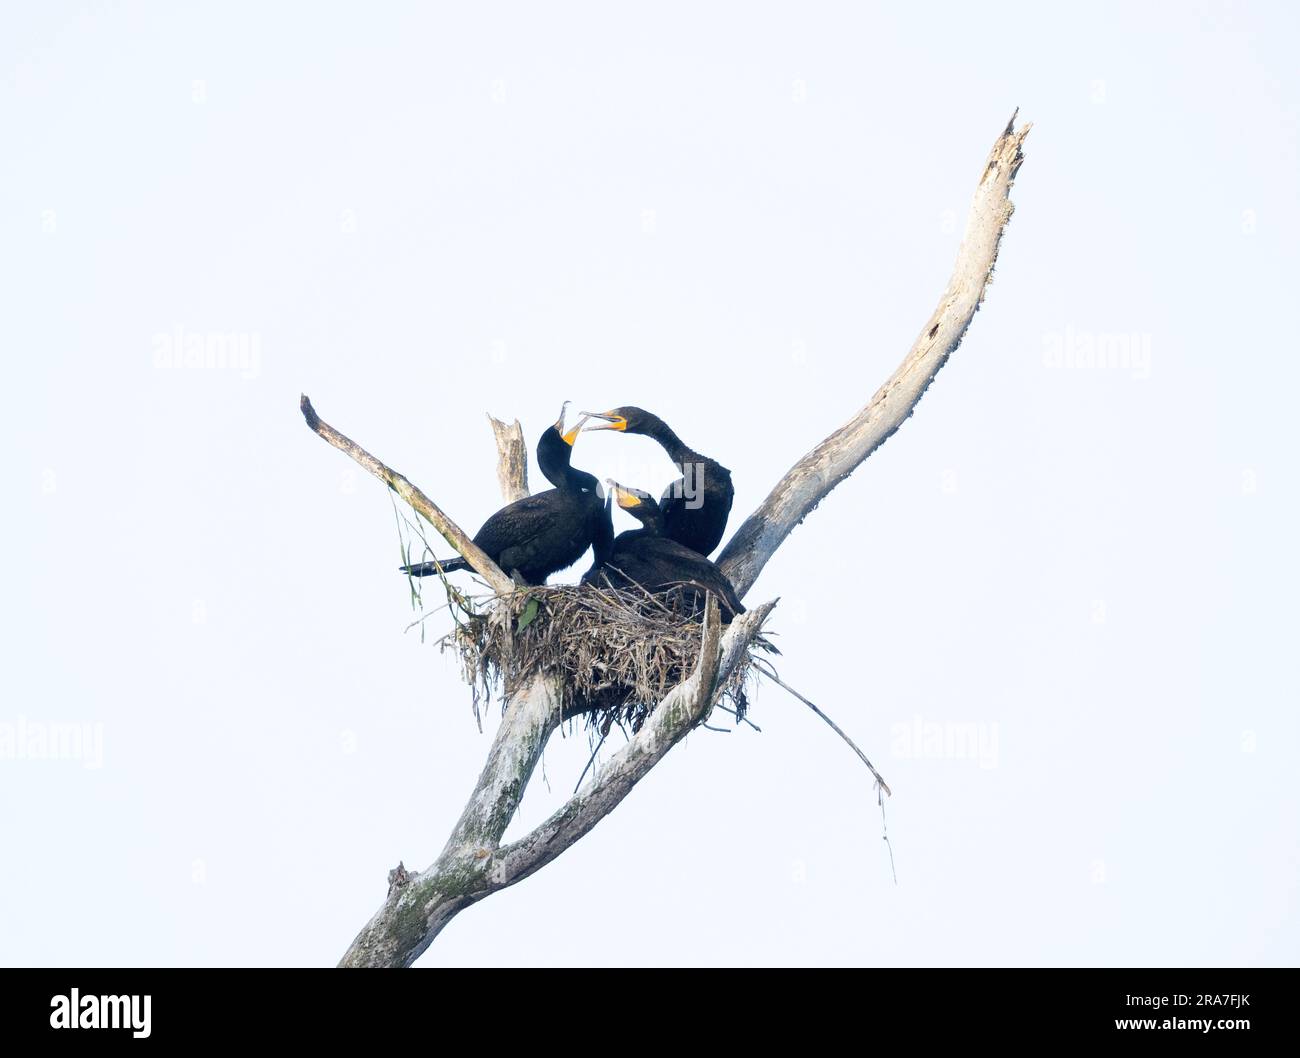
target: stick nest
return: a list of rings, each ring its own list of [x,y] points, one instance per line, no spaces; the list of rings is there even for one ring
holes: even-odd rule
[[[458,653],[466,682],[472,687],[476,718],[495,693],[506,701],[513,689],[541,670],[559,674],[563,688],[563,715],[567,718],[581,716],[603,737],[615,723],[636,731],[663,697],[691,674],[698,662],[702,638],[702,620],[686,615],[679,591],[658,595],[589,586],[532,587],[498,599],[484,612],[459,617],[456,630],[443,641],[443,649]],[[743,719],[747,708],[746,685],[753,656],[747,655],[728,678],[717,699]],[[759,636],[752,649],[776,652],[775,647]]]

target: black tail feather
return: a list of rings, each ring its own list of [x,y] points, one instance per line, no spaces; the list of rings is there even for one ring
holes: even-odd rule
[[[432,560],[409,566],[398,567],[400,572],[417,577],[433,576],[438,574],[440,565],[442,573],[449,573],[469,568],[467,561],[462,557],[458,557],[440,561],[436,564]]]

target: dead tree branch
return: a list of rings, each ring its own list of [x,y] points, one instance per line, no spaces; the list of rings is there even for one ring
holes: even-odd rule
[[[946,291],[900,366],[858,414],[795,464],[733,536],[717,561],[742,598],[785,538],[828,494],[903,424],[952,352],[957,348],[984,296],[996,262],[1000,240],[1014,209],[1008,195],[1023,159],[1021,147],[1031,125],[1015,130],[1015,115],[993,147],[979,180],[955,267]]]
[[[369,472],[384,482],[432,525],[435,530],[479,573],[498,594],[509,594],[515,587],[513,581],[428,497],[402,475],[388,467],[356,443],[319,418],[307,396],[303,394],[300,400],[300,408],[308,426],[328,443],[343,452]]]
[[[517,418],[510,426],[488,414],[489,422],[493,430],[498,450],[497,476],[503,499],[508,504],[530,495],[527,477],[528,465],[528,452],[521,426]]]

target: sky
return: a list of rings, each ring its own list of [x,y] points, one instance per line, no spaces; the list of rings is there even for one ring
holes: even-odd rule
[[[0,793],[6,816],[0,888],[0,963],[26,965],[333,965],[384,899],[388,869],[431,864],[459,814],[487,751],[435,615],[416,628],[387,490],[303,427],[298,395],[308,393],[322,417],[409,477],[471,533],[500,504],[487,414],[520,419],[531,445],[560,409],[644,405],[734,472],[736,527],[792,463],[858,410],[902,359],[944,290],[984,158],[1014,110],[1033,123],[995,278],[964,342],[905,425],[793,532],[746,598],[775,599],[781,677],[845,727],[892,785],[883,820],[866,769],[809,710],[771,683],[753,691],[752,728],[692,732],[592,833],[535,876],[458,915],[417,965],[502,965],[1295,965],[1300,955],[1298,805],[1296,342],[1289,320],[1298,277],[1296,10],[1292,4],[640,4],[24,4],[0,13],[0,334],[5,350],[0,422],[7,458]],[[574,464],[657,493],[676,472],[648,438],[585,434]],[[508,837],[522,834],[566,800],[590,754],[585,733],[554,737]],[[192,339],[227,351],[200,363],[179,354]]]

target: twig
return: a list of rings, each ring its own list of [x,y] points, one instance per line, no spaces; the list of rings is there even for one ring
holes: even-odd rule
[[[714,706],[715,708],[725,712],[736,718],[738,722],[743,722],[752,728],[757,732],[761,733],[762,729],[746,716],[741,716],[737,711],[719,703]]]
[[[892,792],[886,782],[863,752],[852,740],[833,720],[811,701],[782,681],[768,663],[764,659],[755,658],[753,662],[763,674],[804,704],[820,717],[845,741],[872,773],[878,785],[883,789],[884,793],[892,796]]]
[[[898,882],[892,846],[887,831],[887,823],[885,815],[884,798],[884,788],[878,787],[877,792],[879,805],[882,817],[882,839],[885,843],[889,853],[892,877],[895,885],[897,886]]]
[[[859,747],[821,710],[813,703],[781,680],[769,664],[760,659],[755,659],[754,663],[762,673],[808,707],[819,716],[850,746],[875,777],[875,788],[882,817],[882,838],[887,846],[894,885],[898,884],[895,862],[891,843],[888,836],[884,805],[884,795],[893,795],[889,787]]]
[[[599,741],[595,747],[574,788],[574,795],[580,789],[584,779],[595,761],[599,752],[605,741],[607,736],[607,732],[602,734]]]

